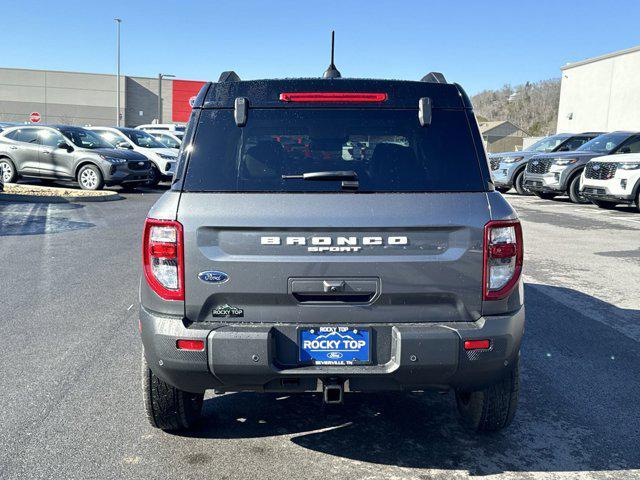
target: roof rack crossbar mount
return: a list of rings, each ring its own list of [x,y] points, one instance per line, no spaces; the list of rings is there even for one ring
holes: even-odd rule
[[[240,77],[233,71],[224,71],[226,72],[222,72],[218,80],[219,83],[230,82],[237,82],[241,81]]]
[[[447,82],[443,74],[439,72],[430,72],[423,77],[422,77],[421,81],[431,83],[447,83]]]

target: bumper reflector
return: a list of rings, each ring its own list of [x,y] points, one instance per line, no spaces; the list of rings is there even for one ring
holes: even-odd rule
[[[204,340],[197,340],[179,339],[176,343],[176,347],[180,350],[203,351],[204,349]]]
[[[488,340],[468,340],[464,342],[464,349],[466,350],[489,349],[490,347],[490,341]]]

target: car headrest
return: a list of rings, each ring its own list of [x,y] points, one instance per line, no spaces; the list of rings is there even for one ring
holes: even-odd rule
[[[281,174],[283,162],[285,156],[285,152],[281,144],[274,140],[260,141],[254,146],[249,148],[244,155],[244,165],[249,176],[253,178],[279,178]]]

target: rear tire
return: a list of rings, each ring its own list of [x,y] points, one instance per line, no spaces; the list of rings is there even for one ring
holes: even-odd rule
[[[170,385],[159,378],[149,368],[143,351],[142,360],[142,383],[144,404],[148,420],[153,427],[168,431],[185,430],[190,429],[196,425],[200,419],[201,415],[204,393],[191,393],[180,390]]]
[[[639,213],[640,213],[640,188],[638,188],[638,190],[636,194],[635,211]]]
[[[99,168],[92,164],[88,164],[81,167],[77,175],[77,181],[83,190],[101,190],[104,186],[104,180]]]
[[[536,196],[537,196],[542,199],[549,200],[554,199],[557,195],[558,194],[546,192],[534,192]]]
[[[14,183],[17,179],[18,175],[14,164],[10,159],[5,157],[6,158],[0,158],[0,174],[2,178],[3,183]]]
[[[495,187],[495,189],[499,192],[503,194],[507,193],[511,188],[509,187]]]
[[[574,203],[579,204],[583,204],[590,203],[590,201],[580,194],[580,174],[576,174],[571,181],[568,187],[570,200]]]
[[[609,210],[614,209],[617,204],[614,202],[598,200],[591,200],[591,202],[600,208]]]
[[[514,187],[519,195],[527,196],[531,195],[531,192],[525,188],[524,183],[524,177],[525,171],[523,168],[516,176],[514,180]]]
[[[517,409],[519,390],[519,360],[509,373],[499,382],[482,390],[470,392],[456,391],[456,398],[457,408],[461,418],[461,422],[468,428],[477,432],[488,432],[500,430],[510,425]]]

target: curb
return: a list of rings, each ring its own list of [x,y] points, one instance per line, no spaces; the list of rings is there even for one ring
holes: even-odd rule
[[[33,195],[11,194],[0,193],[0,202],[40,203],[60,203],[83,202],[105,202],[110,201],[123,200],[124,198],[117,193],[109,194],[111,195],[91,196],[41,196]]]

